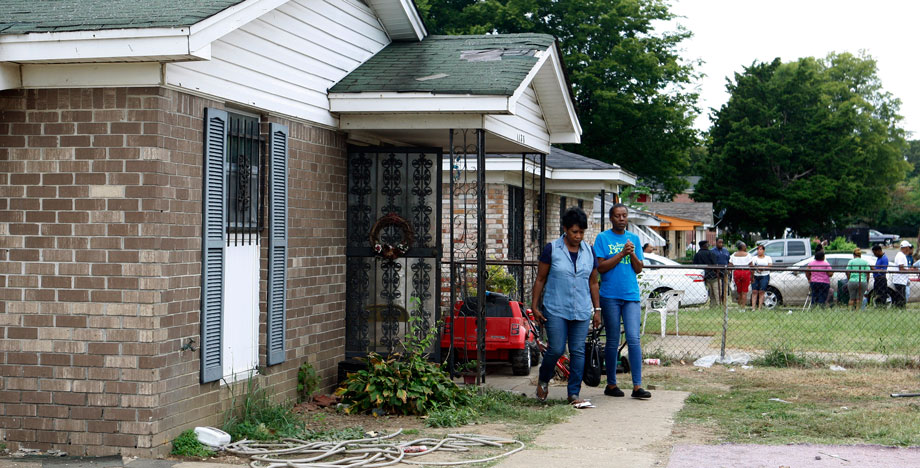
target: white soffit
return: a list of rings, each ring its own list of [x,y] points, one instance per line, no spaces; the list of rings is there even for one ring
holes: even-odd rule
[[[0,90],[11,89],[22,87],[20,66],[15,64],[0,63]]]
[[[421,40],[427,36],[427,32],[415,6],[413,0],[364,0],[373,9],[390,38],[395,41]]]
[[[0,62],[40,63],[155,61],[210,60],[210,45],[213,41],[287,2],[289,0],[246,0],[188,27],[166,28],[144,28],[38,33],[11,35],[0,35]]]

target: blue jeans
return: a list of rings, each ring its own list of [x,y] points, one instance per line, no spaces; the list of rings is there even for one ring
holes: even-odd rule
[[[810,283],[812,298],[814,304],[822,305],[822,306],[826,304],[830,287],[829,283],[811,282]]]
[[[615,385],[617,381],[616,375],[617,353],[621,319],[625,330],[629,362],[633,385],[640,386],[642,382],[641,374],[642,368],[642,354],[640,342],[640,317],[641,311],[640,302],[600,297],[603,319],[606,331],[605,360],[608,385]]]
[[[547,331],[548,347],[545,352],[539,371],[539,382],[549,382],[555,374],[555,365],[564,352],[568,341],[569,357],[569,365],[570,373],[567,386],[568,396],[579,396],[583,377],[585,354],[585,346],[590,320],[568,320],[550,315],[546,315],[547,320],[544,325]]]

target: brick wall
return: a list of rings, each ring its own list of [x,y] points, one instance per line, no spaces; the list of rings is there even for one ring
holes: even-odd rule
[[[487,242],[486,250],[487,260],[503,260],[508,259],[509,240],[507,219],[509,215],[508,196],[508,184],[487,184],[486,234]],[[467,233],[464,237],[462,223],[455,225],[455,256],[464,256],[463,252],[469,252],[470,257],[475,257],[475,251],[470,249],[475,245],[477,224],[476,215],[476,198],[459,195],[454,198],[454,217],[462,217],[465,201],[469,202],[469,216],[466,222]],[[524,189],[524,228],[525,260],[535,261],[539,255],[542,247],[539,243],[539,236],[532,237],[531,230],[539,224],[539,217],[533,215],[538,212],[539,190]],[[449,274],[450,224],[449,208],[450,196],[449,184],[443,184],[442,217],[445,221],[442,227],[442,241],[444,248],[444,254],[442,258],[442,304],[448,304],[451,282]],[[546,241],[550,242],[559,236],[561,223],[560,211],[561,197],[555,194],[547,194]],[[593,207],[593,200],[583,200],[583,208],[588,216],[588,230],[584,239],[592,246],[600,227],[590,217]],[[525,269],[525,300],[529,302],[534,273],[529,269]],[[566,201],[566,207],[578,206],[578,199],[569,196]],[[471,238],[473,243],[464,241]],[[470,270],[475,273],[475,267]]]
[[[0,433],[13,447],[60,448],[73,455],[146,454],[167,452],[169,439],[194,424],[217,424],[229,392],[218,384],[198,385],[199,353],[179,349],[190,338],[199,339],[202,122],[204,107],[223,104],[160,88],[13,90],[0,92],[0,339]],[[344,141],[341,135],[299,123],[285,122],[291,129],[287,363],[269,368],[263,384],[273,386],[280,397],[294,397],[297,365],[305,358],[311,361],[329,386],[344,346],[344,249],[344,245],[345,177]],[[261,344],[264,364],[264,309]]]

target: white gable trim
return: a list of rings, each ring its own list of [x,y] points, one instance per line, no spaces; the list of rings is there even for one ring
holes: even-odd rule
[[[208,45],[212,42],[272,10],[284,4],[290,0],[248,0],[224,10],[195,24],[190,27],[189,44],[189,50],[197,50]]]
[[[550,143],[579,143],[582,130],[570,95],[557,48],[553,44],[544,54],[514,93],[515,101],[527,87],[533,85],[547,124],[550,135]],[[564,109],[564,118],[547,114],[546,108],[553,109]]]

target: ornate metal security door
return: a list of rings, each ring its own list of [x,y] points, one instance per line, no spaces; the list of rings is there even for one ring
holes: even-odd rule
[[[386,354],[401,350],[400,344],[410,328],[410,317],[414,317],[419,333],[425,333],[440,319],[439,302],[441,239],[441,148],[351,147],[348,156],[348,169],[346,325],[346,357],[362,356],[372,351]]]

